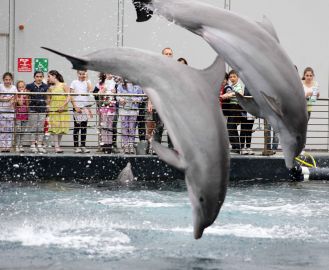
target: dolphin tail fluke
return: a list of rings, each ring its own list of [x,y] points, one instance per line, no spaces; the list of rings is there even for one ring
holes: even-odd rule
[[[152,17],[153,11],[148,8],[147,5],[148,4],[152,2],[152,0],[133,0],[133,3],[135,7],[137,15],[137,17],[136,21],[139,22],[143,22],[148,20]]]
[[[168,164],[180,170],[184,171],[186,168],[185,164],[179,156],[177,152],[164,146],[161,144],[155,141],[152,141],[152,146],[154,151],[158,154],[159,158]]]
[[[220,56],[217,56],[215,60],[212,65],[211,65],[207,68],[201,71],[206,80],[208,81],[214,91],[214,92],[218,97],[218,92],[223,81],[225,76],[226,71],[226,67],[225,62]]]
[[[88,61],[87,59],[79,58],[65,54],[49,48],[45,47],[40,47],[42,48],[49,51],[64,57],[69,60],[72,64],[73,65],[73,69],[80,70],[87,70],[88,68]]]

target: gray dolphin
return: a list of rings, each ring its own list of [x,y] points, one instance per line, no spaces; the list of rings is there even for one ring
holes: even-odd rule
[[[205,228],[209,226],[214,222],[225,199],[229,175],[229,144],[225,121],[218,104],[218,90],[225,73],[225,62],[218,57],[210,67],[204,70],[197,70],[160,55],[136,49],[120,48],[107,49],[98,51],[81,58],[74,57],[46,48],[44,48],[65,57],[72,63],[74,69],[86,69],[117,74],[141,86],[150,98],[158,111],[169,133],[175,149],[171,150],[158,143],[153,142],[153,148],[162,160],[175,167],[184,171],[189,196],[193,209],[194,237],[197,239],[201,237]]]
[[[117,178],[117,181],[122,185],[128,185],[134,181],[135,179],[135,178],[132,171],[131,164],[132,163],[128,162],[124,169],[121,171]]]
[[[271,124],[275,131],[279,133],[285,159],[286,166],[292,169],[294,158],[300,154],[306,143],[307,119],[306,103],[300,78],[293,64],[280,45],[277,35],[270,21],[265,16],[262,22],[256,22],[232,12],[193,0],[145,0],[139,2],[148,16],[137,21],[148,20],[152,14],[147,10],[152,10],[169,20],[204,38],[217,53],[222,56],[229,65],[238,72],[240,77],[252,94],[254,102],[247,100],[243,97],[238,97],[241,105],[248,111],[268,120]]]

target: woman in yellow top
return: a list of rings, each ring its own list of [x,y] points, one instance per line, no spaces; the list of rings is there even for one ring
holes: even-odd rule
[[[56,153],[64,153],[60,146],[63,134],[68,134],[69,130],[70,122],[70,115],[68,109],[68,104],[71,99],[69,95],[48,95],[47,99],[49,118],[49,133],[54,136],[55,150]],[[59,72],[55,70],[51,70],[48,74],[48,83],[52,85],[47,92],[54,94],[59,94],[70,93],[70,89],[64,82],[63,76]]]

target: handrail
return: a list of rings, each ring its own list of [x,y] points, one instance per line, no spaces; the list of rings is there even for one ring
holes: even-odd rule
[[[148,112],[146,103],[148,99],[147,95],[143,94],[109,93],[87,93],[83,94],[77,93],[67,93],[31,92],[20,92],[16,93],[8,92],[1,92],[1,95],[7,95],[18,96],[23,95],[30,96],[33,101],[37,100],[34,96],[72,96],[73,98],[79,96],[86,96],[90,97],[88,102],[93,118],[88,115],[88,126],[87,145],[91,149],[99,150],[102,144],[101,138],[103,131],[111,131],[113,136],[118,136],[117,147],[122,149],[122,136],[135,137],[134,143],[135,147],[140,141],[149,140],[155,132],[154,126],[161,123],[155,114]],[[268,124],[265,120],[259,119],[251,126],[242,125],[240,112],[240,108],[233,110],[223,110],[223,112],[230,112],[234,113],[230,117],[226,117],[228,123],[227,128],[231,135],[229,139],[241,138],[241,132],[245,132],[244,137],[248,142],[251,138],[251,148],[260,154],[267,155],[273,154],[273,147],[276,143],[273,139],[275,137]],[[328,135],[329,133],[329,121],[328,112],[329,98],[319,98],[313,108],[309,125],[306,148],[308,150],[328,151],[329,145]],[[112,122],[113,127],[108,127],[104,126],[101,113],[104,107],[102,97],[111,97],[115,98],[122,97],[135,97],[140,99],[138,104],[126,109],[121,105],[120,107],[117,100],[115,108],[112,105],[111,113],[113,117]],[[69,129],[69,135],[65,136],[64,145],[73,147],[72,131],[74,128],[74,117],[78,117],[75,112],[70,101],[68,108],[62,111],[62,115],[68,115]],[[14,137],[19,134],[26,137],[25,140],[26,145],[30,145],[31,141],[27,138],[35,133],[29,124],[24,131],[16,127],[17,122],[15,117],[14,121],[15,127],[12,131],[12,146],[16,147],[16,140]],[[130,124],[129,121],[134,121],[135,134],[125,134],[123,122]],[[13,114],[13,109],[0,108],[0,115]],[[129,115],[129,110],[139,118],[135,120],[125,120],[124,116]],[[44,111],[37,114],[45,116],[57,112],[56,110]],[[31,118],[35,113],[27,110],[26,114]],[[162,141],[168,144],[168,139],[165,134]],[[234,133],[237,125],[239,134]],[[38,104],[34,104],[32,108],[38,108]],[[276,151],[281,151],[280,145]],[[2,132],[0,126],[0,138]],[[140,136],[139,132],[145,134]],[[42,131],[43,135],[47,132]],[[80,117],[86,118],[84,115]],[[105,105],[106,109],[109,106]]]

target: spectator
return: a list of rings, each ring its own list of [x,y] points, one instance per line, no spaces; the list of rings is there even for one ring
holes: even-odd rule
[[[71,100],[70,95],[63,95],[70,93],[70,88],[65,84],[62,76],[59,72],[55,70],[51,70],[48,74],[48,79],[49,83],[54,85],[49,89],[50,93],[59,95],[50,95],[47,97],[47,101],[49,112],[49,133],[53,135],[54,139],[55,151],[57,153],[64,153],[60,146],[63,135],[68,133],[69,131],[70,115],[68,111],[68,104]]]
[[[312,108],[320,94],[319,91],[319,87],[318,83],[314,80],[314,71],[311,67],[307,67],[304,71],[303,75],[302,82],[304,88],[305,96],[307,100],[307,102],[308,120],[310,119],[311,111],[312,113]]]
[[[151,110],[153,110],[154,115],[153,116],[153,120],[155,120],[155,125],[154,140],[160,143],[161,143],[162,139],[162,136],[164,128],[164,124],[161,119],[158,113],[154,110],[153,109],[151,101],[148,101],[151,103],[148,108]],[[167,47],[162,50],[162,55],[171,58],[173,57],[173,51],[171,48]],[[173,146],[170,138],[168,134],[168,147],[172,149],[173,147]]]
[[[254,153],[251,149],[251,143],[253,130],[253,126],[255,119],[252,115],[245,111],[242,111],[241,124],[240,140],[241,146],[241,154],[244,155],[254,155]],[[250,92],[246,87],[244,90],[244,96],[251,96]]]
[[[23,137],[25,134],[27,129],[28,123],[28,104],[29,100],[27,95],[17,95],[16,102],[16,119],[15,123],[16,127],[15,133],[16,133],[15,141],[16,145],[16,152],[24,152],[23,143]],[[23,93],[27,91],[26,86],[24,81],[18,81],[16,85],[18,92],[19,92]]]
[[[12,146],[13,138],[14,121],[15,115],[14,111],[15,103],[15,93],[17,93],[17,88],[13,84],[13,75],[8,72],[4,73],[2,78],[3,80],[3,84],[0,84],[0,152],[9,152]],[[8,93],[2,93],[6,91]]]
[[[142,97],[130,96],[121,96],[118,98],[119,106],[119,114],[121,118],[122,132],[122,137],[123,149],[125,154],[135,154],[134,147],[136,128],[136,122],[138,113],[139,103],[142,102]],[[118,86],[118,94],[143,94],[141,87],[137,85],[134,85],[126,80],[124,80],[124,83]]]
[[[29,96],[29,124],[28,124],[31,134],[31,145],[30,149],[32,153],[46,153],[46,150],[43,148],[42,143],[44,139],[44,124],[46,116],[46,99],[45,95],[41,94],[33,94]],[[47,84],[43,83],[44,75],[43,71],[36,71],[34,74],[34,82],[26,85],[27,92],[36,93],[46,93],[49,88]]]
[[[229,82],[229,77],[228,73],[226,73],[220,89],[220,94],[219,99],[221,106],[223,114],[227,117],[229,114],[230,104],[229,106],[230,100],[230,99],[227,94],[226,96],[225,94],[231,92],[233,91],[232,88],[228,82]],[[225,95],[225,99],[223,96]]]
[[[103,152],[109,154],[112,152],[113,136],[113,123],[114,117],[116,113],[116,101],[113,95],[116,91],[115,87],[115,83],[113,79],[111,74],[104,74],[100,73],[100,81],[97,87],[99,90],[98,94],[108,94],[108,96],[106,95],[99,96],[99,105],[100,125],[101,129],[100,133],[101,137],[101,146]]]
[[[92,113],[90,109],[91,104],[90,103],[89,96],[85,95],[80,95],[78,96],[72,96],[71,100],[72,100],[74,115],[73,114],[74,122],[73,139],[74,141],[75,153],[88,153],[90,152],[86,147],[87,126],[88,122],[88,118],[92,118]],[[72,93],[79,94],[87,94],[93,91],[90,80],[88,80],[88,75],[86,70],[77,70],[78,79],[73,81],[72,82],[70,88]],[[80,138],[80,147],[79,144],[79,136]]]
[[[232,146],[231,152],[234,153],[240,154],[241,147],[240,142],[240,138],[238,130],[238,125],[241,124],[241,115],[242,109],[238,103],[235,92],[241,94],[242,96],[244,92],[242,86],[239,82],[239,78],[237,73],[234,69],[229,72],[229,78],[231,85],[232,91],[229,91],[222,96],[223,100],[229,99],[230,101],[229,106],[227,126],[228,131],[229,135],[229,139]]]

